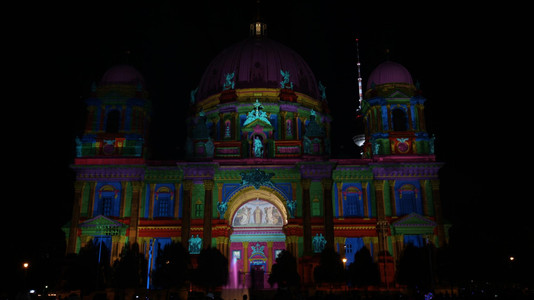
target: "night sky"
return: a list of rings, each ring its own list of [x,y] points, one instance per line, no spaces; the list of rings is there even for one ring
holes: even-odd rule
[[[377,65],[388,59],[403,64],[420,84],[425,97],[429,132],[437,134],[436,149],[437,160],[445,163],[440,174],[445,218],[453,223],[455,242],[467,244],[466,259],[477,257],[483,252],[494,260],[513,254],[524,260],[525,253],[534,252],[534,227],[529,219],[532,214],[525,206],[531,202],[533,193],[526,178],[527,162],[522,159],[532,152],[518,137],[523,128],[521,106],[517,106],[519,91],[513,59],[521,60],[521,54],[513,44],[520,27],[511,21],[504,26],[500,20],[508,14],[500,8],[423,5],[390,4],[352,1],[349,8],[346,1],[277,1],[262,1],[259,12],[268,29],[268,36],[295,50],[308,62],[317,79],[324,83],[332,115],[333,153],[339,157],[357,157],[358,153],[352,141],[352,136],[362,132],[354,114],[358,98],[355,38],[359,39],[363,83]],[[9,148],[6,163],[14,161],[4,185],[5,190],[3,222],[10,225],[5,241],[11,241],[6,250],[16,262],[51,248],[61,249],[62,234],[59,228],[70,219],[73,196],[73,174],[69,167],[74,157],[74,138],[82,133],[84,122],[84,99],[89,95],[91,84],[98,81],[107,69],[118,63],[130,63],[144,75],[153,105],[153,119],[150,138],[155,160],[175,160],[183,147],[184,113],[189,101],[189,94],[198,84],[205,68],[216,55],[227,47],[248,37],[248,26],[256,17],[257,1],[199,1],[101,1],[39,4],[30,10],[19,8],[17,27],[25,27],[6,48],[14,52],[6,57],[13,82],[4,89],[13,95],[3,101],[5,116],[14,116],[5,126],[5,138]],[[19,216],[16,226],[5,218]]]

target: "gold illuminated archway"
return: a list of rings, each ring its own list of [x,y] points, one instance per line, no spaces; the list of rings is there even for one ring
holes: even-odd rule
[[[274,189],[265,186],[261,186],[258,190],[254,186],[250,186],[244,188],[231,197],[228,201],[228,205],[224,217],[231,224],[234,215],[239,208],[245,203],[251,200],[260,199],[268,202],[272,204],[279,210],[282,215],[284,225],[287,224],[288,217],[287,204],[285,199],[279,192]]]

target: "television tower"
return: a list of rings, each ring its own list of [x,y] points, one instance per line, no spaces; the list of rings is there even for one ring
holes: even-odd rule
[[[359,97],[359,101],[358,106],[356,110],[356,120],[359,121],[362,117],[361,106],[363,98],[362,79],[361,74],[359,52],[359,45],[358,43],[359,41],[356,37],[357,57],[358,81]],[[360,148],[360,154],[363,158],[363,151],[362,147],[365,141],[365,134],[362,133],[357,135],[353,136],[353,140],[356,145]]]
[[[357,60],[358,78],[359,98],[359,102],[358,109],[356,110],[360,111],[361,109],[361,105],[363,98],[362,82],[360,65],[359,50],[359,45],[358,43],[359,41],[356,37],[357,56]]]

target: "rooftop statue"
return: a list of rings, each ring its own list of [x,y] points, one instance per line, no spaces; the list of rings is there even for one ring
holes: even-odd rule
[[[227,90],[234,89],[235,87],[235,80],[231,80],[234,78],[235,74],[235,72],[231,72],[233,73],[227,73],[226,76],[225,82],[223,88],[223,90]]]
[[[290,82],[290,75],[289,71],[280,70],[280,72],[283,78],[283,81],[280,82],[281,88],[288,88],[292,90],[293,88],[293,82]]]
[[[307,125],[306,126],[306,131],[304,135],[305,136],[310,138],[313,137],[323,137],[325,134],[323,129],[316,121],[317,114],[316,114],[315,110],[311,109],[310,114],[309,121]]]
[[[322,84],[323,83],[319,81],[318,86],[319,89],[321,93],[321,100],[325,101],[326,99],[326,87]]]
[[[263,107],[257,98],[254,104],[254,109],[248,113],[247,118],[245,121],[243,125],[245,126],[251,123],[257,119],[259,119],[266,123],[270,124],[270,122],[267,117],[266,113],[262,111]]]
[[[195,101],[196,94],[198,90],[198,86],[197,88],[191,91],[190,94],[190,101],[192,104],[195,103],[196,99]]]

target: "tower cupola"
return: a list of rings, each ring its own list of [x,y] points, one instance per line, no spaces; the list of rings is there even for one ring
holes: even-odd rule
[[[405,67],[398,63],[390,61],[385,61],[373,70],[368,80],[364,99],[362,103],[362,114],[364,118],[365,134],[363,158],[378,158],[413,155],[434,155],[434,138],[429,136],[426,130],[424,112],[424,104],[426,100],[421,94],[418,88],[413,83],[413,79],[410,73]]]

